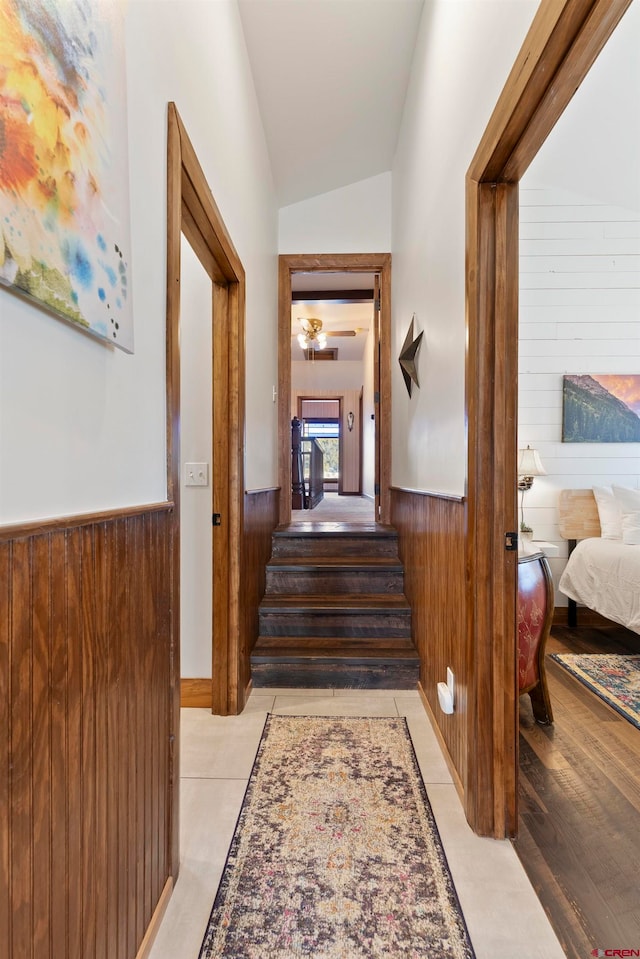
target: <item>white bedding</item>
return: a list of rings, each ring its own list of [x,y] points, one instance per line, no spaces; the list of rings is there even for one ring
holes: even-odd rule
[[[559,582],[559,589],[569,597],[606,617],[640,634],[640,545],[627,545],[618,541],[596,538],[589,538],[579,542],[571,555]]]

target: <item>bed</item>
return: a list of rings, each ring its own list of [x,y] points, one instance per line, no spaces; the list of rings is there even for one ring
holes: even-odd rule
[[[561,490],[559,505],[559,523],[561,536],[569,541],[569,559],[559,582],[559,588],[569,599],[568,621],[570,626],[577,626],[577,603],[580,603],[610,620],[640,634],[640,539],[634,531],[640,517],[640,513],[633,509],[636,502],[640,503],[640,491],[614,488],[623,504],[616,517],[613,512],[616,500],[603,499],[606,488],[598,487],[598,502],[593,490]]]

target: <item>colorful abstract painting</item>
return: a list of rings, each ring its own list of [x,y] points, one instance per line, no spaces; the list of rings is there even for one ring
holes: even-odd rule
[[[581,375],[566,375],[563,379],[563,442],[598,442],[603,443],[640,442],[640,374],[585,374]]]
[[[42,305],[67,320],[131,353],[133,348],[130,251],[126,93],[122,6],[115,0],[0,0],[0,283]]]

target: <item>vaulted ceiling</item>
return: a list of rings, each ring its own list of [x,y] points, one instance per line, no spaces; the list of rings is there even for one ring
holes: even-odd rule
[[[424,0],[239,0],[239,7],[280,206],[284,206],[333,190],[391,169],[399,131],[413,53]]]

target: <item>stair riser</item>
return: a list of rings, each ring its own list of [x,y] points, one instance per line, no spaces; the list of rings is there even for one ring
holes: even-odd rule
[[[363,556],[393,558],[397,558],[397,537],[393,536],[383,537],[371,537],[363,536],[347,537],[335,536],[325,533],[320,536],[274,536],[272,542],[272,554],[273,558],[282,557],[314,557],[333,556],[346,557]]]
[[[305,663],[281,663],[257,664],[252,667],[252,679],[254,688],[265,687],[363,689],[416,689],[419,679],[419,668],[416,664],[366,665],[346,662],[339,664]]]
[[[337,595],[369,593],[392,594],[403,594],[403,570],[393,571],[372,569],[368,570],[309,570],[296,568],[283,570],[267,568],[266,583],[266,593],[271,595],[292,594],[296,595],[305,594],[331,596]]]
[[[252,653],[252,659],[273,656],[335,656],[339,657],[353,655],[385,658],[389,657],[394,658],[418,655],[411,639],[407,637],[366,637],[340,638],[320,636],[268,636],[260,635]]]
[[[272,611],[260,610],[259,616],[260,636],[318,636],[342,638],[357,637],[411,637],[411,616],[410,611],[403,612],[382,610],[370,613],[346,614],[330,609],[321,609],[308,613],[297,611]]]

